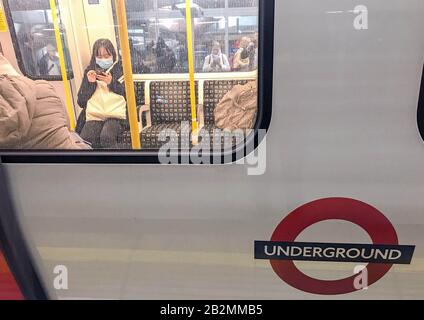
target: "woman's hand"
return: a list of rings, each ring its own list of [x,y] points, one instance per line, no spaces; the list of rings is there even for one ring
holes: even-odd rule
[[[104,73],[101,75],[97,75],[97,79],[104,82],[108,85],[110,85],[111,84],[113,79],[111,74],[110,73],[106,74],[108,73]]]
[[[88,70],[87,77],[89,82],[92,83],[96,82],[97,75],[95,71],[94,70],[90,70],[89,72]]]

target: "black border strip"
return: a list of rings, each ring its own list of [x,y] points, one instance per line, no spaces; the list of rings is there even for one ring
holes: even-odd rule
[[[20,70],[24,75],[32,80],[60,81],[63,81],[62,76],[54,76],[48,75],[40,76],[28,74],[24,64],[20,46],[19,45],[16,32],[15,27],[8,0],[2,0],[5,12],[6,18],[9,28],[17,61]],[[72,80],[74,77],[73,71],[67,71],[67,76],[68,80]]]
[[[8,264],[9,268],[13,275],[24,297],[29,300],[47,300],[48,296],[46,291],[41,282],[34,263],[22,233],[12,202],[6,171],[0,160],[0,247]]]
[[[274,37],[275,0],[263,0],[259,2],[259,46],[258,69],[258,113],[253,135],[246,140],[245,145],[239,148],[246,148],[246,150],[255,150],[263,138],[259,134],[260,129],[268,130],[271,122],[272,113],[273,81]],[[70,150],[66,151],[30,151],[0,150],[0,157],[4,163],[44,163],[69,164],[160,164],[158,152],[150,151],[82,151],[78,152]],[[231,158],[233,162],[240,160],[238,157],[241,153],[234,147],[232,154],[219,154],[222,160],[221,163],[225,164],[225,159]],[[188,152],[180,151],[178,155],[179,159],[186,158],[190,159]],[[211,152],[204,155],[212,157],[210,163],[217,163],[212,160],[217,156]]]
[[[418,107],[417,114],[417,118],[418,128],[422,138],[424,141],[424,71],[423,69],[422,74],[421,83],[419,97]]]

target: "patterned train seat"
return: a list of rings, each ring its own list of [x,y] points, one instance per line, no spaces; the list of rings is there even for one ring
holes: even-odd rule
[[[190,91],[190,85],[189,81],[158,81],[150,83],[150,106],[148,106],[151,116],[147,115],[150,119],[151,124],[142,130],[141,135],[142,149],[160,149],[166,143],[173,139],[172,143],[172,147],[178,148],[182,146],[190,146],[190,132],[184,132],[181,127],[182,123],[188,123],[187,128],[191,127],[191,114]],[[160,141],[160,133],[170,129],[177,134],[172,134],[164,141]],[[197,100],[197,83],[196,81],[196,102]],[[181,130],[183,131],[181,135]]]
[[[234,86],[238,84],[242,85],[247,83],[249,80],[208,80],[204,82],[204,102],[203,106],[204,114],[204,130],[209,133],[211,144],[211,148],[217,148],[217,146],[221,145],[221,149],[231,146],[237,145],[240,142],[244,141],[245,137],[244,133],[238,131],[233,133],[222,131],[217,128],[215,124],[214,111],[217,105],[227,92],[229,92]]]
[[[145,92],[144,85],[145,87],[145,82],[134,82],[136,101],[137,110],[142,107],[145,103]],[[130,149],[132,148],[131,135],[130,131],[129,124],[128,124],[123,133],[121,140],[119,142],[122,146],[123,149]],[[139,114],[139,112],[136,113]]]

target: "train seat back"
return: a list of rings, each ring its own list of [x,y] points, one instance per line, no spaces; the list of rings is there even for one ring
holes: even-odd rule
[[[239,84],[243,85],[247,83],[247,80],[206,80],[204,83],[203,97],[204,123],[205,127],[215,126],[215,122],[214,111],[217,105],[227,92],[229,92],[235,85]]]

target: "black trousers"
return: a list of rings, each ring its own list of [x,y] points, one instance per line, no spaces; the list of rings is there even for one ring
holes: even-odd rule
[[[125,129],[126,121],[117,119],[108,119],[105,121],[87,121],[84,126],[81,132],[80,136],[85,140],[91,143],[92,147],[96,149],[121,149],[125,147],[122,142],[123,134]]]

